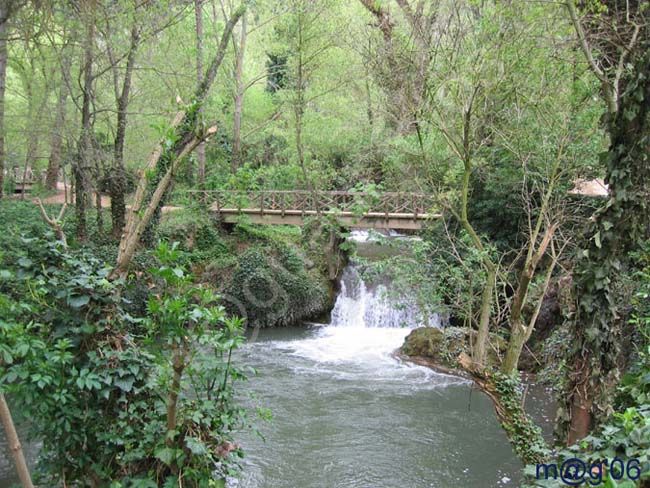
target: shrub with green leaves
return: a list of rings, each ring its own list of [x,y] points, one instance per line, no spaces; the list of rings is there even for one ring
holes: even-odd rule
[[[237,261],[231,278],[223,292],[223,297],[227,308],[231,313],[245,316],[250,326],[270,327],[274,326],[291,325],[300,320],[312,317],[324,311],[329,299],[327,284],[317,272],[310,273],[306,269],[303,261],[291,247],[278,242],[272,244],[256,244],[237,257]]]
[[[23,254],[13,269],[3,269],[0,278],[0,389],[31,423],[31,435],[42,442],[39,470],[42,486],[65,484],[72,486],[150,487],[177,486],[182,476],[183,486],[196,487],[223,486],[224,476],[236,470],[239,447],[234,442],[233,433],[247,425],[245,411],[234,403],[235,384],[246,377],[231,361],[232,350],[243,341],[240,319],[227,317],[216,296],[204,288],[193,284],[191,276],[177,263],[178,247],[162,245],[155,254],[160,265],[151,271],[155,278],[146,316],[133,316],[125,311],[124,282],[107,280],[108,268],[87,251],[64,250],[57,245],[36,238],[23,241]]]

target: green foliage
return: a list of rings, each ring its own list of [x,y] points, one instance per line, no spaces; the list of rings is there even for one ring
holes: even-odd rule
[[[506,375],[500,372],[495,372],[493,378],[495,388],[499,398],[498,406],[503,409],[501,423],[507,434],[516,455],[526,463],[537,463],[542,462],[548,458],[549,454],[548,446],[544,440],[541,430],[523,408],[522,395],[523,389],[518,375]]]
[[[485,271],[482,265],[483,257],[482,253],[474,248],[470,239],[465,231],[456,226],[445,228],[441,222],[429,226],[421,233],[423,241],[414,247],[414,257],[409,268],[413,273],[410,280],[419,280],[417,293],[426,295],[420,301],[429,302],[436,301],[441,307],[441,313],[449,317],[452,325],[471,327],[478,323],[482,288],[485,278]],[[487,250],[493,255],[494,249]],[[451,241],[449,235],[453,236]]]
[[[303,259],[291,247],[277,241],[272,244],[257,244],[252,246],[237,257],[237,262],[230,280],[222,294],[228,310],[246,317],[249,326],[259,326],[263,327],[295,324],[298,320],[308,318],[323,312],[328,301],[328,289],[322,278],[316,274],[307,272]]]
[[[87,249],[63,251],[58,244],[36,238],[24,238],[20,241],[21,257],[0,272],[0,390],[8,394],[23,415],[29,418],[33,437],[42,441],[40,471],[43,486],[65,481],[70,486],[114,483],[110,486],[166,486],[182,474],[185,486],[206,487],[235,469],[239,448],[231,443],[233,432],[248,425],[244,411],[234,401],[235,383],[246,378],[244,372],[231,363],[231,353],[243,340],[240,319],[228,318],[211,291],[191,284],[191,276],[175,263],[179,256],[176,246],[161,245],[156,255],[160,265],[154,269],[158,292],[149,299],[147,315],[131,315],[124,282],[107,280],[108,268]],[[167,426],[167,405],[161,392],[169,391],[172,372],[168,350],[184,342],[189,358],[179,391],[177,423],[171,436]]]
[[[158,239],[171,242],[179,242],[179,260],[193,264],[216,259],[231,252],[231,248],[227,241],[221,236],[216,224],[205,212],[198,209],[180,209],[166,214],[162,220],[157,230]]]
[[[648,159],[650,152],[650,45],[644,44],[644,48],[639,50],[626,72],[626,89],[620,98],[618,112],[610,116],[608,128],[611,138],[610,148],[602,157],[611,191],[608,201],[593,217],[589,241],[579,254],[575,272],[578,302],[572,334],[574,338],[571,362],[573,381],[568,384],[565,399],[567,412],[579,388],[589,391],[594,404],[590,414],[600,420],[604,420],[612,409],[613,388],[619,377],[619,359],[627,306],[631,297],[631,288],[627,282],[636,264],[633,253],[639,252],[647,236],[650,207],[646,196],[649,190],[650,170]],[[568,430],[570,418],[563,418],[563,429]]]
[[[20,237],[24,235],[29,237],[42,236],[49,232],[49,228],[40,215],[38,207],[32,203],[27,201],[18,201],[2,200],[0,203],[0,220],[3,224],[3,231],[0,235],[0,257],[4,265],[9,266],[13,266],[22,255],[24,247],[21,241]],[[64,223],[64,230],[72,230],[73,228],[66,219]],[[59,206],[52,207],[46,206],[47,210],[59,212]]]
[[[589,465],[594,464],[599,465],[604,459],[610,462],[616,458],[621,459],[627,467],[631,461],[641,474],[640,480],[650,480],[650,311],[648,299],[650,288],[650,254],[647,243],[643,247],[643,252],[635,254],[634,258],[640,265],[640,269],[634,274],[637,281],[637,290],[633,301],[634,311],[631,316],[630,323],[635,351],[631,356],[632,363],[618,385],[613,401],[616,409],[602,424],[598,430],[575,445],[558,453],[556,462],[560,465],[563,460],[576,457],[584,461]],[[616,481],[628,479],[623,475],[628,474],[635,476],[638,472],[628,473],[615,472],[613,477],[610,469],[604,469],[601,474],[603,486],[641,486],[642,481]],[[535,486],[562,486],[559,482],[548,481]],[[530,465],[527,469],[529,475],[535,475],[534,467]]]
[[[553,460],[559,468],[565,460],[577,458],[584,462],[587,467],[596,466],[600,468],[586,472],[584,479],[586,484],[615,488],[630,488],[646,486],[650,477],[650,407],[646,405],[641,408],[628,408],[619,413],[614,413],[608,421],[602,425],[598,432],[583,439],[580,443],[560,451]],[[559,479],[535,480],[536,467],[530,464],[525,470],[531,486],[548,487],[560,487],[567,485]]]
[[[640,268],[634,273],[634,280],[637,285],[632,302],[633,309],[629,323],[632,328],[632,341],[634,349],[630,356],[631,364],[628,370],[622,377],[618,389],[618,394],[616,398],[616,405],[620,408],[645,406],[650,404],[650,241],[643,245],[642,252],[638,253],[634,257]]]
[[[150,338],[155,339],[156,355],[164,361],[156,379],[160,388],[168,391],[166,416],[169,423],[169,406],[173,394],[181,394],[176,401],[177,416],[176,425],[158,438],[153,455],[171,470],[173,480],[182,471],[184,482],[203,487],[218,469],[222,475],[231,474],[228,463],[224,464],[224,450],[232,441],[231,433],[246,426],[245,411],[235,405],[233,384],[246,378],[244,372],[232,364],[232,351],[243,343],[242,320],[235,317],[226,317],[223,307],[217,305],[218,297],[207,287],[193,284],[192,278],[178,264],[178,246],[161,243],[155,253],[161,265],[151,272],[160,280],[157,293],[151,296],[148,305],[149,315],[145,323]],[[237,452],[239,447],[231,445]]]

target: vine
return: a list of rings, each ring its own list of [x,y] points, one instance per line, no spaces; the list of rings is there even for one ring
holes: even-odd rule
[[[625,311],[619,304],[627,302],[623,278],[636,264],[626,256],[639,247],[644,237],[649,214],[650,172],[650,43],[646,42],[646,46],[634,60],[625,93],[621,98],[619,108],[608,125],[611,138],[610,150],[604,155],[610,194],[609,201],[593,217],[593,232],[586,249],[581,251],[575,273],[577,288],[577,308],[573,323],[574,345],[570,362],[573,370],[565,396],[566,403],[562,413],[560,431],[570,444],[585,436],[595,423],[611,412],[612,390],[619,376],[618,363]]]

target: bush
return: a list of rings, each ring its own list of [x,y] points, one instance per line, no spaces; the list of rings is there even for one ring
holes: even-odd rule
[[[305,270],[303,260],[288,246],[276,242],[276,245],[264,244],[255,244],[237,257],[237,261],[231,277],[223,292],[227,310],[231,313],[245,316],[249,325],[264,327],[290,325],[323,312],[328,302],[328,287],[321,276],[309,273]]]
[[[35,238],[23,238],[21,256],[13,268],[0,269],[0,391],[9,393],[19,410],[31,420],[32,435],[42,442],[40,471],[43,485],[134,487],[178,486],[181,474],[184,487],[222,486],[223,476],[236,468],[240,448],[233,442],[232,433],[248,424],[243,411],[234,402],[234,383],[246,377],[231,361],[231,351],[242,342],[240,319],[228,318],[209,290],[192,284],[190,276],[177,263],[180,254],[175,247],[160,246],[154,271],[156,289],[149,297],[146,315],[130,315],[121,280],[108,281],[108,268],[87,249],[65,251],[57,244]],[[174,404],[175,415],[171,419],[169,407]]]
[[[616,410],[599,429],[576,445],[560,451],[556,462],[559,467],[564,460],[578,458],[594,469],[584,478],[591,484],[623,488],[644,487],[650,486],[650,301],[650,250],[646,244],[644,250],[635,257],[640,268],[635,274],[637,290],[633,303],[633,311],[630,322],[633,341],[635,348],[630,354],[631,364],[618,386],[615,404]],[[543,482],[532,481],[537,486],[566,486],[558,480]],[[531,478],[535,473],[535,466],[528,466],[527,471]],[[608,461],[607,467],[602,465],[604,460]],[[612,463],[616,458],[621,462]]]

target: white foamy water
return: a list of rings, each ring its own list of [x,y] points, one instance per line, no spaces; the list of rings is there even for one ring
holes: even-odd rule
[[[345,269],[341,279],[340,291],[331,314],[331,326],[340,327],[385,328],[407,328],[411,329],[422,325],[420,309],[406,297],[391,297],[383,284],[369,285],[365,282],[355,265],[350,265]],[[440,326],[439,318],[435,317],[433,325]]]
[[[366,243],[376,241],[375,235],[380,238],[382,235],[386,237],[410,241],[421,241],[422,239],[418,236],[407,235],[392,229],[381,232],[375,230],[371,231],[359,229],[355,229],[350,232],[348,240],[360,243]]]
[[[462,383],[462,379],[436,373],[427,368],[403,362],[396,358],[395,353],[410,332],[421,325],[420,312],[415,305],[404,300],[389,296],[384,285],[372,285],[364,281],[356,266],[352,264],[347,267],[341,279],[341,288],[331,314],[331,324],[316,328],[307,338],[290,341],[274,341],[266,345],[309,362],[295,362],[292,367],[298,374],[328,368],[333,376],[340,379],[355,379],[405,382],[412,388],[432,388]]]

